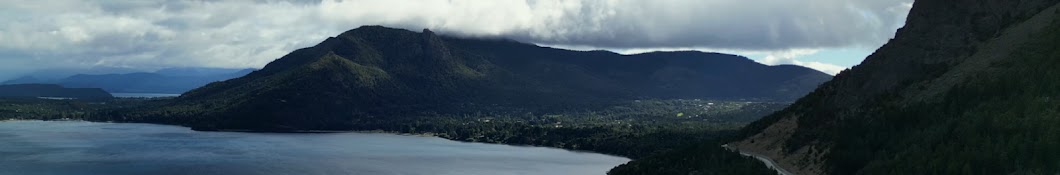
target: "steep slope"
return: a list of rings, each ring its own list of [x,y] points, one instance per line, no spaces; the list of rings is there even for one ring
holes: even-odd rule
[[[1060,160],[1060,136],[1055,126],[1060,125],[1060,102],[1053,99],[1060,96],[1060,72],[1056,69],[1060,64],[1060,11],[1056,0],[1002,0],[984,1],[961,0],[957,1],[916,1],[904,28],[899,30],[895,38],[866,59],[862,64],[840,74],[791,106],[744,128],[744,138],[730,144],[742,150],[770,156],[786,169],[801,174],[1053,174],[1059,172]]]
[[[195,125],[201,128],[227,128],[277,130],[300,129],[346,129],[358,118],[402,117],[428,113],[463,113],[478,112],[483,108],[510,107],[534,109],[577,108],[614,102],[618,100],[687,98],[746,99],[787,101],[802,95],[831,76],[808,68],[789,66],[765,66],[740,56],[697,52],[662,52],[628,55],[600,51],[584,52],[548,48],[505,40],[462,39],[439,36],[428,30],[420,33],[376,26],[364,26],[327,39],[316,46],[297,50],[244,77],[216,83],[191,91],[172,101],[165,101],[156,114],[175,121],[198,121]]]

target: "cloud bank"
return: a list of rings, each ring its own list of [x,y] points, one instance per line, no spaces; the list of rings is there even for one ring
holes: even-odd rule
[[[662,48],[694,48],[779,53],[838,47],[876,47],[887,41],[904,21],[911,0],[655,0],[651,1],[611,0],[404,0],[285,1],[281,0],[162,1],[51,0],[32,1],[0,1],[0,67],[0,74],[49,68],[106,66],[145,69],[186,66],[225,67],[260,67],[292,50],[313,45],[325,38],[362,25],[381,25],[416,30],[427,28],[442,34],[469,37],[503,37],[536,44],[599,48],[613,50],[650,50]],[[828,63],[806,63],[787,57],[777,57],[762,62],[776,64],[798,64],[823,69]]]

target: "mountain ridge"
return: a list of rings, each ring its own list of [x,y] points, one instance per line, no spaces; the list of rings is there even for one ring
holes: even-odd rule
[[[339,129],[347,127],[349,119],[379,115],[404,116],[425,112],[454,113],[473,112],[483,105],[543,108],[550,106],[563,108],[611,103],[615,101],[648,98],[719,98],[773,100],[783,101],[796,98],[831,77],[816,70],[791,66],[766,66],[740,56],[694,52],[659,52],[629,55],[595,51],[569,51],[504,40],[468,39],[440,36],[426,29],[419,32],[375,26],[363,26],[326,39],[314,46],[296,50],[268,64],[260,70],[239,78],[209,84],[159,105],[161,114],[183,114],[179,118],[197,118],[204,127],[257,129]],[[189,107],[203,110],[186,111]]]
[[[255,69],[234,69],[212,68],[167,68],[152,72],[115,73],[109,74],[98,74],[80,73],[56,80],[44,80],[36,78],[32,76],[26,76],[6,81],[0,84],[57,84],[73,88],[101,88],[112,93],[171,93],[178,94],[201,86],[211,82],[224,80],[239,77],[254,71]]]

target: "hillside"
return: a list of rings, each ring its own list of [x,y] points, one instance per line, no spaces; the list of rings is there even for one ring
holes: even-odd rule
[[[584,109],[607,106],[624,100],[647,99],[739,99],[765,101],[789,101],[806,93],[820,83],[829,79],[829,75],[811,69],[794,66],[766,66],[740,56],[697,52],[660,52],[631,55],[623,55],[601,51],[582,52],[543,47],[506,40],[463,39],[440,36],[428,30],[420,33],[376,26],[364,26],[327,39],[316,46],[297,50],[244,77],[216,83],[191,91],[148,112],[165,116],[165,120],[194,121],[201,128],[257,129],[271,130],[312,129],[349,129],[355,119],[420,115],[426,113],[454,114],[482,112],[486,109],[513,108],[532,112],[542,110]]]
[[[1054,174],[1060,171],[1060,133],[1056,126],[1060,125],[1060,101],[1054,100],[1060,96],[1060,37],[1060,6],[1056,0],[1002,0],[982,1],[961,0],[957,1],[916,1],[904,27],[898,31],[895,38],[867,58],[862,64],[840,74],[791,106],[750,125],[743,130],[743,137],[730,144],[741,150],[769,156],[786,169],[799,174]]]

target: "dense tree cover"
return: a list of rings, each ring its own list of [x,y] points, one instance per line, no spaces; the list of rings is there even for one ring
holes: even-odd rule
[[[607,174],[614,175],[728,175],[777,175],[776,171],[769,168],[758,160],[751,157],[743,156],[730,150],[721,147],[722,142],[714,141],[710,141],[701,143],[686,145],[672,151],[654,155],[634,160],[628,163],[614,168]]]
[[[120,98],[105,100],[94,100],[90,101],[80,100],[62,100],[31,98],[9,98],[0,98],[0,120],[9,119],[59,120],[62,119],[85,119],[96,115],[98,111],[127,107],[138,106],[148,99],[140,98]]]
[[[940,101],[898,105],[887,101],[900,98],[896,95],[879,97],[880,104],[892,104],[873,111],[875,120],[849,120],[835,138],[835,146],[829,159],[833,163],[834,172],[841,174],[911,174],[915,173],[932,174],[1060,174],[1060,126],[1060,102],[1056,98],[1060,97],[1060,71],[1056,71],[1060,63],[1060,30],[1053,30],[1041,35],[1035,35],[1035,41],[1023,46],[1016,46],[1019,50],[1007,58],[991,64],[987,71],[977,72],[945,93]],[[1060,28],[1060,23],[1054,22],[1053,29]]]
[[[643,100],[596,110],[542,113],[526,112],[491,112],[458,115],[430,114],[426,116],[402,118],[401,119],[387,118],[380,120],[368,117],[358,118],[352,126],[358,130],[378,130],[408,133],[428,133],[449,139],[466,141],[545,146],[569,149],[591,151],[637,158],[670,150],[676,146],[693,144],[716,138],[737,129],[747,122],[784,106],[782,104],[768,103],[730,102],[686,100]]]
[[[798,116],[798,127],[789,132],[794,134],[783,142],[783,151],[791,152],[809,145],[825,148],[824,169],[831,174],[1060,174],[1060,136],[1056,126],[1060,125],[1060,102],[1055,100],[1060,94],[1060,45],[1060,10],[1055,9],[1056,1],[1024,0],[1020,1],[975,1],[993,3],[1000,8],[961,7],[941,14],[934,9],[953,7],[953,2],[917,1],[923,10],[911,12],[911,27],[902,30],[915,37],[898,37],[853,71],[838,75],[836,79],[782,111],[749,125],[743,136],[754,135],[784,117]],[[1016,28],[1006,32],[1004,24],[1043,29],[1039,32],[1013,32],[1018,31],[1035,31]],[[970,24],[965,19],[989,19],[1000,19],[998,23]],[[895,70],[912,69],[913,74],[891,82],[884,80],[906,73]],[[940,45],[939,42],[955,42],[960,45]],[[905,57],[918,62],[900,62]],[[1034,14],[1042,18],[1029,22]],[[959,37],[938,37],[952,33]],[[866,93],[867,89],[876,89],[880,92]],[[868,78],[871,74],[882,78]],[[889,88],[879,84],[893,84]],[[953,30],[968,31],[960,33]]]
[[[1060,68],[1060,19],[1055,0],[1022,0],[988,1],[965,0],[961,1],[917,1],[904,28],[900,29],[896,37],[854,69],[842,73],[788,108],[748,125],[736,137],[726,140],[753,144],[756,138],[774,139],[779,148],[763,146],[774,153],[795,157],[791,164],[812,166],[813,155],[824,155],[822,164],[826,174],[1060,174],[1060,101]],[[700,149],[680,150],[636,160],[614,170],[641,168],[649,170],[635,172],[671,172],[686,174],[696,170],[666,165],[686,163],[702,156],[689,156],[719,148],[706,146]],[[713,162],[694,167],[716,167],[739,166],[738,161]],[[807,158],[797,150],[813,146]],[[789,123],[777,123],[783,119],[795,119],[796,127]],[[779,131],[764,131],[774,125]],[[1004,30],[1016,25],[1025,25],[1020,28]],[[1036,14],[1039,20],[1029,21]]]

